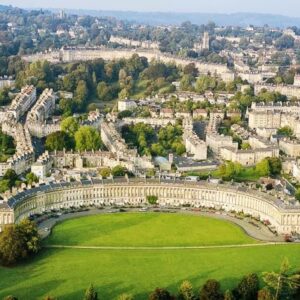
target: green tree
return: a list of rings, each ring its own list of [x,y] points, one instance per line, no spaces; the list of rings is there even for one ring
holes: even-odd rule
[[[119,165],[115,166],[114,168],[112,168],[111,172],[114,177],[117,177],[124,176],[126,172],[126,170],[123,166]]]
[[[170,293],[166,290],[161,288],[156,288],[149,296],[149,300],[173,300],[173,298]]]
[[[64,116],[71,116],[73,112],[73,104],[71,100],[67,99],[61,99],[59,102],[59,108],[61,112],[63,115]]]
[[[291,48],[295,47],[294,46],[295,39],[292,36],[288,35],[283,35],[278,39],[276,40],[275,45],[277,48],[277,49],[281,50]]]
[[[274,157],[270,157],[272,158],[268,158],[269,165],[270,169],[270,173],[273,175],[279,175],[281,173],[282,167],[282,163],[280,158]]]
[[[243,300],[250,300],[257,299],[257,296],[259,288],[259,280],[257,274],[251,273],[253,274],[251,274],[244,276],[238,285],[236,289],[237,298]]]
[[[193,300],[195,296],[193,291],[193,287],[191,283],[188,281],[183,281],[181,285],[180,286],[178,294],[178,300]]]
[[[0,192],[3,193],[6,191],[8,191],[11,187],[10,182],[11,181],[7,180],[2,179],[1,181],[0,179]]]
[[[235,300],[235,297],[234,297],[232,292],[230,290],[226,290],[224,294],[224,300]]]
[[[134,299],[132,295],[128,294],[121,294],[118,298],[118,300],[133,300]]]
[[[6,226],[0,236],[0,260],[2,265],[8,266],[13,265],[22,260],[39,251],[41,246],[40,243],[41,242],[40,238],[36,224],[32,222],[27,219],[25,219],[18,224]]]
[[[130,94],[130,93],[127,88],[123,88],[119,93],[118,95],[119,99],[125,99],[129,98]]]
[[[220,287],[220,283],[218,281],[211,279],[209,280],[207,280],[205,284],[203,286],[200,291],[199,300],[222,300],[223,298]]]
[[[262,275],[263,279],[267,286],[270,290],[274,300],[288,299],[295,293],[297,289],[300,285],[300,274],[290,274],[290,266],[288,260],[285,258],[282,263],[280,269],[279,273],[273,272],[264,272]]]
[[[98,300],[98,296],[96,291],[93,285],[91,284],[88,288],[85,293],[85,295],[83,300]]]
[[[66,117],[61,123],[61,130],[67,133],[71,136],[74,136],[79,127],[79,124],[77,119],[73,117]]]
[[[37,177],[34,173],[30,172],[31,173],[26,174],[26,180],[28,184],[31,184],[35,182],[38,182],[39,180],[38,175]]]
[[[195,80],[195,78],[191,75],[184,75],[181,80],[180,82],[180,86],[181,90],[186,91],[192,91],[193,89],[193,84]]]
[[[47,136],[45,144],[45,148],[50,151],[59,150],[61,150],[60,151],[64,149],[68,150],[74,147],[74,139],[69,136],[66,132],[60,131],[62,132],[54,132]]]
[[[191,64],[186,65],[183,70],[183,73],[187,75],[192,75],[190,76],[197,77],[199,74],[199,72],[194,63],[189,63]]]
[[[291,128],[288,126],[283,126],[285,127],[280,128],[277,130],[277,134],[280,135],[288,137],[293,137],[294,133],[292,129],[293,128]]]
[[[148,203],[152,205],[156,205],[158,200],[158,197],[154,195],[148,195],[147,198]]]
[[[110,168],[102,168],[99,173],[103,178],[106,178],[110,176],[111,172]]]
[[[166,154],[166,152],[164,148],[161,144],[157,143],[153,144],[151,146],[151,153],[155,156],[165,156]]]
[[[269,176],[270,174],[270,167],[269,163],[267,159],[263,159],[261,162],[257,163],[255,169],[257,173],[261,176]]]
[[[243,150],[247,150],[251,149],[251,145],[247,142],[243,142],[241,145],[241,149]]]
[[[74,99],[76,104],[77,104],[77,109],[79,109],[79,110],[83,108],[83,104],[85,103],[88,98],[88,90],[86,82],[84,80],[80,80],[78,83],[78,84],[75,91],[75,95]]]
[[[97,86],[97,94],[99,99],[103,101],[108,101],[112,100],[113,96],[113,93],[111,89],[106,83],[106,82],[101,81],[103,82],[99,82]]]
[[[99,132],[94,128],[90,126],[81,126],[75,134],[75,141],[76,149],[80,151],[98,150],[102,147],[102,143]]]
[[[3,177],[3,181],[8,183],[9,188],[13,187],[18,179],[18,177],[16,173],[13,169],[8,169],[5,173]]]
[[[295,197],[299,202],[300,200],[300,188],[298,188],[295,193]]]

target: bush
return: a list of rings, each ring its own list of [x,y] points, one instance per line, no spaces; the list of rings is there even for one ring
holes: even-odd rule
[[[158,197],[154,195],[149,195],[148,197],[147,195],[147,200],[149,204],[154,205],[156,205],[158,200]]]

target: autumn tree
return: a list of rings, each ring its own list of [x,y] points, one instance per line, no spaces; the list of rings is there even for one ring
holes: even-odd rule
[[[160,288],[156,288],[149,296],[149,300],[172,300],[174,299],[171,295],[166,289]]]
[[[263,272],[263,279],[267,286],[270,290],[274,300],[287,299],[300,287],[300,274],[290,274],[290,266],[288,260],[284,259],[281,265],[279,272]]]
[[[251,273],[251,274],[244,276],[238,285],[235,291],[235,294],[238,299],[247,300],[252,300],[257,298],[257,294],[259,289],[259,281],[258,277],[255,273]]]
[[[188,281],[183,281],[181,285],[180,286],[178,294],[178,299],[181,300],[193,300],[194,298],[194,294],[192,284]]]
[[[211,279],[209,280],[207,280],[205,284],[203,286],[200,291],[199,299],[202,300],[222,300],[223,298],[220,287],[220,283],[218,281]]]
[[[98,295],[93,285],[91,284],[88,288],[85,293],[84,299],[82,300],[98,300]]]

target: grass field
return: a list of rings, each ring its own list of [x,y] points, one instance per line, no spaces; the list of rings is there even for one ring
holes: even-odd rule
[[[244,234],[243,230],[232,223],[221,220],[200,216],[179,214],[143,213],[118,213],[120,214],[100,215],[79,218],[66,221],[54,228],[53,233],[47,241],[49,244],[62,245],[106,246],[191,246],[214,245],[220,245],[257,243],[258,242]]]
[[[150,250],[109,250],[87,249],[45,249],[34,260],[14,268],[0,268],[0,299],[9,294],[13,294],[21,300],[29,300],[40,299],[49,294],[56,297],[60,300],[71,300],[82,299],[84,291],[90,283],[94,283],[102,299],[108,300],[115,299],[120,294],[126,292],[134,294],[136,300],[147,299],[148,293],[158,286],[167,288],[175,293],[180,283],[186,279],[190,280],[197,290],[206,279],[213,278],[220,280],[223,288],[233,288],[241,276],[250,272],[257,272],[277,270],[283,258],[288,257],[291,264],[295,269],[300,266],[300,245],[290,244],[286,245],[217,249],[210,249]],[[249,238],[242,235],[240,229],[229,223],[206,218],[173,214],[159,215],[147,214],[112,214],[80,218],[68,221],[57,226],[52,237],[48,242],[67,244],[86,244],[111,245],[114,239],[120,238],[123,234],[128,236],[119,240],[117,245],[124,245],[130,242],[131,245],[144,245],[148,239],[154,236],[153,245],[161,245],[163,235],[165,244],[173,245],[175,240],[168,236],[179,230],[175,241],[184,245],[195,243],[216,244],[220,241],[213,229],[226,228],[227,234],[234,234],[235,244],[249,243]],[[220,242],[227,243],[232,242],[224,235]],[[181,228],[183,225],[191,234],[189,240],[187,231]],[[199,226],[198,237],[196,229],[189,226]],[[103,225],[111,228],[103,231]],[[139,230],[138,219],[142,229]],[[123,232],[121,224],[126,227]]]

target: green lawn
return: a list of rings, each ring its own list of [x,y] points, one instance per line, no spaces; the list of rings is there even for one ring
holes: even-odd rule
[[[208,279],[213,278],[220,280],[223,289],[233,288],[244,274],[255,272],[260,275],[264,271],[278,270],[281,262],[284,257],[288,258],[294,270],[300,269],[300,245],[294,244],[273,246],[257,246],[211,249],[149,250],[109,250],[87,249],[45,249],[33,260],[14,268],[0,268],[0,299],[9,294],[14,294],[20,300],[42,300],[47,294],[62,300],[73,300],[82,299],[84,291],[91,282],[95,285],[102,299],[113,300],[120,294],[125,292],[135,294],[135,300],[146,299],[150,291],[157,287],[166,287],[175,294],[180,283],[187,279],[192,282],[196,291]],[[238,227],[226,222],[201,217],[176,214],[146,214],[116,214],[85,217],[67,221],[57,226],[48,242],[65,244],[98,245],[175,245],[211,244],[246,243],[252,240],[244,235]],[[230,238],[225,235],[234,235]],[[221,233],[214,230],[222,230]]]
[[[226,221],[200,216],[180,214],[144,213],[120,213],[116,214],[96,215],[95,216],[83,217],[66,221],[54,228],[53,233],[46,243],[60,245],[110,246],[190,246],[213,245],[218,245],[241,244],[258,242],[244,234],[243,230],[234,224]]]
[[[196,250],[163,250],[115,251],[67,249],[63,250],[46,250],[32,262],[16,268],[10,269],[0,268],[0,299],[9,294],[14,294],[21,300],[30,300],[41,299],[48,294],[56,297],[60,300],[80,300],[87,286],[92,282],[97,288],[102,298],[106,300],[116,299],[119,294],[126,292],[136,295],[136,300],[148,299],[145,295],[158,286],[169,288],[172,292],[176,292],[179,284],[185,279],[189,279],[197,289],[206,279],[213,278],[220,280],[223,288],[233,288],[242,275],[252,272],[258,272],[276,270],[284,257],[288,257],[292,266],[300,266],[300,245],[287,245],[285,246],[269,246],[248,248]]]

